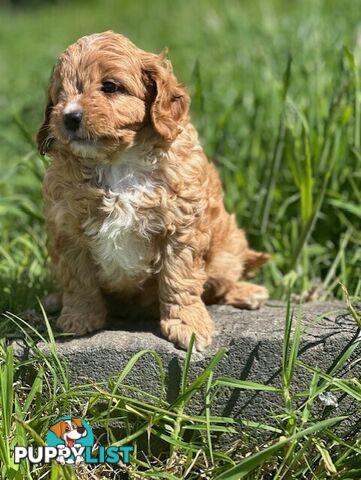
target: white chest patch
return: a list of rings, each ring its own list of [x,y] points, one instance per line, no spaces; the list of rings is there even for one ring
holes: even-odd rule
[[[103,199],[103,204],[110,212],[106,219],[99,226],[99,221],[89,220],[85,226],[86,233],[91,239],[90,243],[93,256],[100,269],[100,274],[103,280],[109,284],[117,285],[124,282],[129,282],[133,279],[146,279],[150,272],[151,262],[154,256],[154,250],[150,234],[145,228],[144,219],[139,218],[138,210],[147,195],[152,195],[155,186],[150,174],[149,167],[144,167],[125,165],[107,165],[96,168],[97,182],[107,192]]]

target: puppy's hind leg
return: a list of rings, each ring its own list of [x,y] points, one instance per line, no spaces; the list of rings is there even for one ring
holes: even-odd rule
[[[224,295],[223,300],[224,304],[229,304],[239,308],[243,308],[252,310],[257,309],[269,298],[268,292],[265,287],[246,282],[238,281],[237,282],[230,284]],[[256,269],[265,263],[271,258],[268,254],[261,252],[257,252],[248,248],[247,247],[243,260],[244,264],[243,268],[242,277],[246,277],[251,276]]]
[[[260,308],[269,297],[267,289],[264,287],[246,282],[237,282],[229,286],[224,295],[221,303],[232,305],[238,308],[242,308],[252,310]]]
[[[223,238],[213,243],[212,248],[208,257],[207,272],[207,281],[204,289],[203,298],[206,304],[218,303],[232,305],[239,308],[252,309],[258,309],[268,298],[268,293],[267,288],[242,281],[240,279],[251,276],[254,271],[269,260],[270,256],[266,253],[254,251],[250,249],[243,231],[237,228],[233,218],[229,217],[228,229],[223,234]]]
[[[267,289],[264,287],[247,282],[238,281],[238,283],[225,278],[211,279],[207,281],[203,295],[203,300],[207,305],[216,304],[222,304],[233,305],[234,307],[252,310],[260,308],[269,297]]]

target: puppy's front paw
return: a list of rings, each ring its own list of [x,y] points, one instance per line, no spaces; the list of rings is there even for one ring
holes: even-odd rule
[[[77,313],[75,312],[73,313],[65,312],[61,314],[56,323],[56,326],[65,333],[72,333],[78,336],[84,335],[91,332],[102,329],[105,325],[106,321],[106,317],[102,314],[98,314],[90,313],[86,314],[82,312]]]
[[[234,284],[224,296],[224,303],[232,305],[239,308],[243,308],[247,309],[252,310],[260,308],[269,297],[268,290],[264,287],[245,282],[239,282]]]
[[[176,345],[184,349],[187,349],[193,332],[195,335],[195,346],[198,351],[202,351],[211,344],[214,331],[214,324],[209,315],[205,307],[202,303],[198,303],[188,306],[180,306],[175,309],[178,310],[177,318],[161,319],[161,330],[164,336]]]

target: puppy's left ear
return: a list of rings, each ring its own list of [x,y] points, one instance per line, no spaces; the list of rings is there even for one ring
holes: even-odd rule
[[[45,109],[44,114],[44,119],[42,124],[37,134],[36,139],[38,150],[41,155],[45,155],[50,149],[53,139],[50,134],[49,124],[50,120],[50,116],[53,106],[54,106],[49,96]]]
[[[50,79],[48,90],[46,104],[44,114],[43,122],[37,134],[36,139],[38,150],[41,155],[45,155],[50,149],[54,139],[50,132],[50,117],[52,110],[54,106],[51,96],[50,92],[53,84],[54,74],[54,69]]]
[[[173,73],[171,63],[165,59],[163,55],[146,54],[143,61],[143,70],[145,78],[145,82],[151,95],[150,115],[152,124],[155,131],[168,142],[174,141],[180,131],[180,121],[188,114],[190,99],[185,87],[179,83]]]

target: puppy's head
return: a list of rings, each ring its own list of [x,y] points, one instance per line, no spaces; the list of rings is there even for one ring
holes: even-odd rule
[[[42,153],[60,150],[71,153],[76,156],[90,158],[111,158],[113,154],[146,139],[168,143],[173,141],[179,133],[181,123],[188,113],[189,98],[183,86],[179,84],[173,74],[171,65],[163,56],[145,52],[121,35],[111,32],[85,36],[66,49],[59,59],[53,70],[48,90],[48,96],[43,123],[37,135],[38,149]]]

